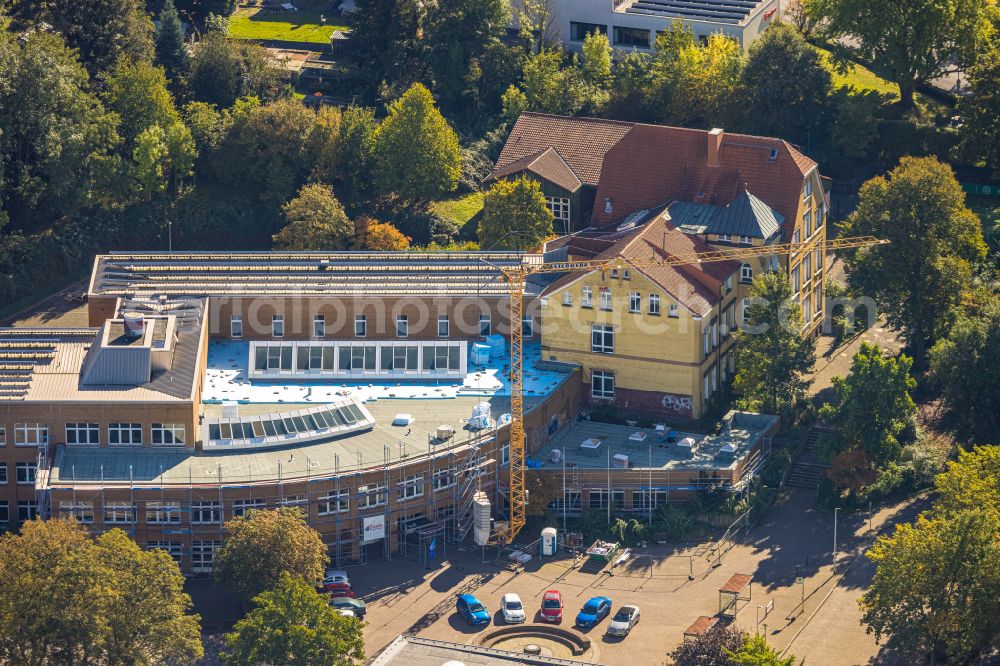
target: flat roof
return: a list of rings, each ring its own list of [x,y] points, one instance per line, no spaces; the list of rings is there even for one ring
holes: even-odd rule
[[[510,251],[479,252],[267,252],[113,253],[96,256],[89,292],[94,295],[153,297],[161,296],[311,295],[324,296],[504,296],[510,293],[501,273],[502,267],[520,265],[523,261],[541,257]]]
[[[429,454],[450,456],[468,446],[476,434],[465,427],[475,404],[488,400],[493,418],[509,411],[509,398],[462,397],[449,400],[378,400],[365,405],[375,418],[374,429],[325,442],[259,450],[197,452],[190,449],[106,447],[58,447],[50,478],[50,485],[92,484],[104,481],[105,485],[128,485],[130,480],[137,486],[165,487],[188,484],[237,485],[283,480],[328,478],[385,466],[387,451],[389,464],[404,462]],[[287,404],[239,405],[239,416],[287,411]],[[448,443],[432,445],[429,439],[440,425],[451,425],[457,432]],[[395,414],[410,414],[414,421],[408,426],[391,426]],[[206,405],[206,419],[221,416],[222,405]]]
[[[563,462],[551,462],[551,451],[555,449],[565,450],[566,465],[589,469],[606,469],[610,458],[613,468],[615,455],[626,455],[633,469],[700,469],[733,470],[745,458],[760,438],[763,432],[777,417],[766,415],[748,415],[748,419],[734,421],[734,426],[716,435],[709,435],[677,431],[674,444],[664,441],[664,434],[652,429],[583,420],[575,422],[563,430],[542,450],[530,458],[535,469],[562,470]],[[685,438],[692,438],[695,443],[691,455],[676,444]],[[594,448],[580,446],[589,440],[600,440],[600,445]],[[728,444],[734,447],[734,453],[723,453],[722,448]],[[629,439],[638,432],[646,437],[640,441]]]
[[[537,656],[486,647],[403,635],[397,638],[370,662],[370,666],[442,666],[442,664],[456,663],[468,666],[511,666],[511,664],[520,664],[528,666],[593,666],[593,662],[584,662],[553,657]]]

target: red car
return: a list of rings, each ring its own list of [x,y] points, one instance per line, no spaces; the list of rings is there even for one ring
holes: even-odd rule
[[[561,594],[558,590],[549,590],[544,593],[541,608],[541,619],[547,622],[560,623],[562,619],[563,607],[563,602]]]
[[[353,598],[357,595],[355,593],[351,588],[349,584],[345,583],[333,583],[325,581],[320,587],[320,591],[326,592],[331,594],[331,596],[344,596]]]

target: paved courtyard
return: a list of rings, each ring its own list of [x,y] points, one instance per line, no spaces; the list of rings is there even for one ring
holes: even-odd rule
[[[610,666],[664,663],[665,654],[682,640],[682,632],[700,615],[713,615],[719,608],[718,590],[734,572],[753,574],[752,598],[739,612],[735,623],[751,632],[760,626],[774,645],[810,662],[833,666],[870,663],[879,653],[879,648],[862,627],[856,601],[872,576],[872,568],[860,554],[871,539],[867,516],[840,516],[838,558],[833,561],[833,517],[813,508],[811,495],[799,490],[783,497],[762,523],[723,556],[719,567],[713,567],[706,547],[696,545],[670,550],[662,545],[616,569],[573,568],[571,558],[530,563],[523,572],[501,570],[479,552],[449,553],[448,562],[431,572],[412,562],[374,563],[349,571],[354,585],[369,603],[365,636],[368,655],[374,655],[400,633],[473,644],[482,630],[469,627],[453,613],[455,594],[473,592],[494,614],[494,624],[502,622],[497,608],[501,594],[512,591],[520,594],[532,618],[546,589],[560,589],[566,604],[563,626],[572,626],[574,615],[588,598],[599,595],[611,597],[615,607],[628,603],[640,605],[643,619],[628,638],[612,641],[603,636],[608,619],[589,632],[596,647],[592,661]],[[874,513],[871,523],[876,532],[890,528],[893,523],[912,519],[922,506],[922,500],[914,500]],[[773,609],[764,617],[765,606],[773,600]]]

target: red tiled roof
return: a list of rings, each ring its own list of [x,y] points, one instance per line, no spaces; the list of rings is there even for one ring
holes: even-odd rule
[[[655,257],[664,259],[673,256],[682,256],[712,250],[697,237],[685,234],[665,220],[665,215],[660,216],[617,241],[612,247],[599,252],[600,239],[576,239],[566,242],[571,247],[570,252],[579,256],[587,256],[583,246],[590,245],[594,250],[587,258],[605,258],[620,257],[638,262]],[[681,305],[697,315],[707,314],[720,299],[720,289],[725,279],[739,270],[739,263],[734,261],[721,261],[698,265],[646,266],[635,269],[659,286]],[[545,289],[542,295],[546,295],[569,285],[582,278],[584,274],[570,273],[556,280]]]
[[[783,140],[727,133],[723,134],[718,167],[708,167],[708,132],[699,130],[639,124],[606,153],[602,178],[597,191],[592,222],[597,226],[615,221],[630,213],[673,198],[715,205],[727,205],[742,188],[746,188],[785,217],[786,237],[795,221],[805,175],[815,166],[814,162],[800,153]],[[612,212],[605,213],[605,198],[611,198]]]
[[[495,177],[509,165],[530,156],[539,154],[546,148],[550,147],[555,149],[583,184],[597,185],[600,180],[605,153],[633,128],[634,123],[600,119],[568,117],[534,113],[522,113],[515,123],[498,159],[491,177]]]
[[[549,147],[538,152],[515,161],[502,168],[495,169],[493,173],[485,180],[487,182],[525,171],[529,171],[569,192],[574,192],[581,187],[582,182],[555,148]]]

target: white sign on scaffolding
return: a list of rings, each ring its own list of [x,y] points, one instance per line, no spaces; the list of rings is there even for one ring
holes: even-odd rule
[[[385,518],[382,514],[377,516],[365,517],[363,520],[363,527],[362,542],[367,543],[379,540],[385,538]]]

